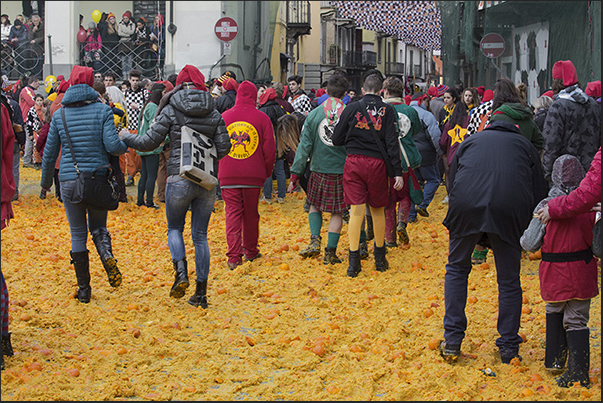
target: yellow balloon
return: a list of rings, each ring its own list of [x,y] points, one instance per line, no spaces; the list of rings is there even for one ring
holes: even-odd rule
[[[98,23],[100,20],[102,15],[100,11],[98,10],[94,10],[92,13],[92,20],[96,23]]]
[[[53,75],[47,75],[44,81],[44,88],[47,94],[48,93],[49,93],[51,89],[53,84],[57,81],[57,78]]]

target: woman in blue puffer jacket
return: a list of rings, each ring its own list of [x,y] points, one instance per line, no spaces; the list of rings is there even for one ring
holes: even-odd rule
[[[48,190],[52,185],[55,163],[62,148],[59,176],[62,196],[71,234],[71,261],[74,265],[78,285],[77,298],[81,303],[89,303],[91,295],[89,263],[89,252],[87,248],[88,231],[90,231],[96,248],[107,274],[111,286],[116,287],[121,284],[122,278],[112,251],[110,234],[107,230],[107,210],[89,209],[85,206],[71,203],[71,198],[77,176],[63,124],[62,113],[57,113],[52,120],[43,156],[41,183],[42,188]],[[101,166],[109,164],[108,152],[113,155],[122,155],[128,147],[119,139],[114,123],[113,113],[109,106],[100,102],[99,95],[92,87],[94,76],[92,67],[74,66],[70,76],[71,85],[67,90],[61,103],[65,111],[65,118],[79,171],[90,172]]]

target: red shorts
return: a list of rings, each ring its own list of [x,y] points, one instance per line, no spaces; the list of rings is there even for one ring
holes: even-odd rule
[[[377,208],[385,207],[389,205],[389,191],[390,187],[385,164],[383,159],[361,155],[356,155],[352,154],[347,156],[345,163],[343,178],[344,200],[347,205],[360,205],[368,203],[370,207]]]

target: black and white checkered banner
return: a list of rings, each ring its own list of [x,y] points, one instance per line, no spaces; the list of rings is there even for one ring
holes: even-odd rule
[[[439,50],[441,46],[441,15],[435,1],[330,1],[331,5],[335,6],[342,17],[354,20],[356,24],[367,30],[380,31],[397,38],[406,44],[413,45],[426,50]]]

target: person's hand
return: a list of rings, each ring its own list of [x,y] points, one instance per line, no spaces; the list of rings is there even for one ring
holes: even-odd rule
[[[30,43],[33,44],[35,43],[35,40],[31,40]]]
[[[139,105],[136,103],[131,103],[130,106],[131,109],[137,109],[135,110],[139,109]]]
[[[539,220],[545,225],[550,221],[549,208],[547,204],[545,207],[538,210],[537,213]]]
[[[125,129],[127,128],[123,128],[118,132],[118,136],[120,140],[123,140],[125,134],[130,132],[128,131],[130,130]]]
[[[297,175],[293,174],[291,174],[290,177],[290,182],[288,187],[287,190],[288,193],[292,193],[295,189],[297,187],[298,181],[299,179]]]
[[[394,179],[394,184],[393,186],[396,191],[398,191],[402,189],[404,184],[404,180],[402,176],[396,176]]]

